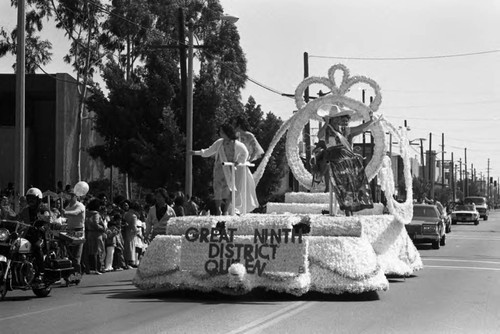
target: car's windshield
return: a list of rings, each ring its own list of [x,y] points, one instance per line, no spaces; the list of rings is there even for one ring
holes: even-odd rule
[[[459,205],[457,206],[456,206],[455,210],[458,211],[474,211],[474,206],[472,205]]]
[[[465,203],[473,203],[477,205],[481,205],[485,204],[485,199],[481,197],[469,197],[464,200]]]
[[[437,214],[437,212],[435,208],[430,206],[427,207],[423,206],[414,206],[413,210],[413,214],[414,216],[423,217],[438,217]]]

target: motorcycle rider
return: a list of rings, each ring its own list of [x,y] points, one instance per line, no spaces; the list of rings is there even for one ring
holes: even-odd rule
[[[41,190],[33,187],[27,190],[26,195],[27,206],[19,213],[18,218],[19,221],[32,225],[37,219],[38,210],[42,201],[43,196]]]
[[[18,220],[24,223],[32,226],[27,232],[25,236],[32,246],[32,250],[35,260],[36,277],[39,279],[44,270],[44,262],[42,246],[44,234],[40,228],[43,223],[34,224],[40,220],[44,221],[47,220],[46,215],[49,209],[42,205],[42,192],[37,188],[30,188],[26,193],[26,198],[28,206],[21,211],[18,216]],[[50,215],[48,219],[50,220]]]

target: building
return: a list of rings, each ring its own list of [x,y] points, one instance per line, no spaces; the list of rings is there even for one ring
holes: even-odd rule
[[[43,191],[55,188],[57,182],[62,181],[64,185],[68,184],[73,185],[78,182],[77,161],[78,155],[77,138],[78,95],[76,81],[73,77],[65,73],[51,74],[26,74],[25,122],[25,167],[25,187],[32,185],[39,188]],[[0,74],[0,187],[5,188],[8,182],[16,182],[15,177],[16,154],[15,149],[16,131],[15,127],[16,119],[16,74]],[[92,130],[91,117],[84,111],[82,130],[81,179],[87,181],[105,178],[105,169],[102,163],[89,157],[85,150],[99,142],[99,136]]]

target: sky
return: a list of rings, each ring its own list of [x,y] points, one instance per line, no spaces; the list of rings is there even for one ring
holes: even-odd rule
[[[487,175],[489,158],[490,176],[500,178],[500,146],[497,134],[500,129],[500,2],[495,0],[279,0],[221,0],[225,13],[240,17],[236,23],[240,36],[240,42],[247,59],[247,75],[270,89],[269,91],[249,81],[242,93],[244,102],[252,95],[265,113],[272,112],[284,120],[288,119],[296,108],[294,100],[278,93],[292,94],[304,76],[304,52],[308,52],[309,76],[327,76],[328,68],[339,63],[346,65],[352,75],[368,76],[381,86],[382,100],[378,113],[396,126],[403,126],[405,119],[410,129],[408,139],[425,138],[423,150],[429,149],[429,137],[432,137],[432,148],[441,157],[441,139],[444,132],[445,160],[450,160],[452,151],[455,159],[465,161],[465,147],[467,151],[468,169],[473,164],[478,177]],[[63,35],[47,24],[47,31],[54,46],[53,62],[44,68],[48,73],[73,72],[62,60],[68,45]],[[1,24],[9,30],[15,26],[16,12],[10,8],[10,1],[4,0],[0,2]],[[13,58],[0,58],[0,73],[12,73]],[[414,155],[419,155],[419,146],[412,146]],[[315,95],[318,90],[311,89],[310,94]]]
[[[296,87],[304,78],[304,52],[308,52],[309,76],[327,76],[328,68],[337,63],[345,64],[353,75],[363,75],[375,80],[381,88],[382,102],[378,112],[396,126],[403,126],[405,119],[410,129],[408,139],[425,137],[424,150],[429,149],[429,138],[432,133],[432,149],[441,154],[442,136],[444,132],[445,160],[450,160],[452,151],[455,159],[465,161],[466,147],[468,167],[472,162],[478,176],[487,176],[488,160],[490,158],[490,175],[496,179],[500,174],[500,146],[497,134],[500,129],[500,2],[496,0],[315,0],[309,1],[293,0],[221,0],[225,13],[239,17],[237,25],[241,38],[240,42],[247,58],[247,75],[281,93],[294,93]],[[266,90],[249,82],[243,94],[244,100],[251,94],[265,112],[271,111],[284,119],[288,119],[295,108],[294,100]],[[484,52],[495,51],[490,53],[456,57],[436,57]],[[433,59],[403,59],[381,60],[388,58],[423,58]],[[379,58],[376,60],[357,60],[352,58]],[[413,154],[420,154],[417,145]],[[310,90],[312,96],[318,91]]]

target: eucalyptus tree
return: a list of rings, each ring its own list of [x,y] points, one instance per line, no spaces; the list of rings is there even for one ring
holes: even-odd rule
[[[93,78],[96,68],[101,64],[103,57],[99,41],[103,16],[102,10],[103,6],[100,0],[83,0],[79,1],[67,0],[58,0],[58,4],[51,0],[52,8],[56,18],[56,27],[65,30],[65,35],[70,41],[70,47],[68,52],[64,57],[64,61],[72,65],[76,73],[76,77],[79,100],[77,114],[76,132],[77,136],[76,146],[77,154],[77,162],[76,166],[78,179],[81,179],[82,124],[85,107],[85,100],[88,94],[88,90],[89,86],[93,85]]]
[[[52,58],[52,43],[48,40],[43,40],[38,34],[43,28],[44,22],[50,18],[51,14],[51,6],[45,1],[28,0],[29,9],[26,13],[26,23],[25,27],[26,39],[26,49],[25,72],[32,75],[40,66],[48,64]],[[0,27],[0,58],[8,54],[15,55],[17,52],[17,26],[9,33],[4,27]],[[17,6],[17,1],[11,0],[12,6]],[[14,63],[12,66],[15,71],[16,64]]]

